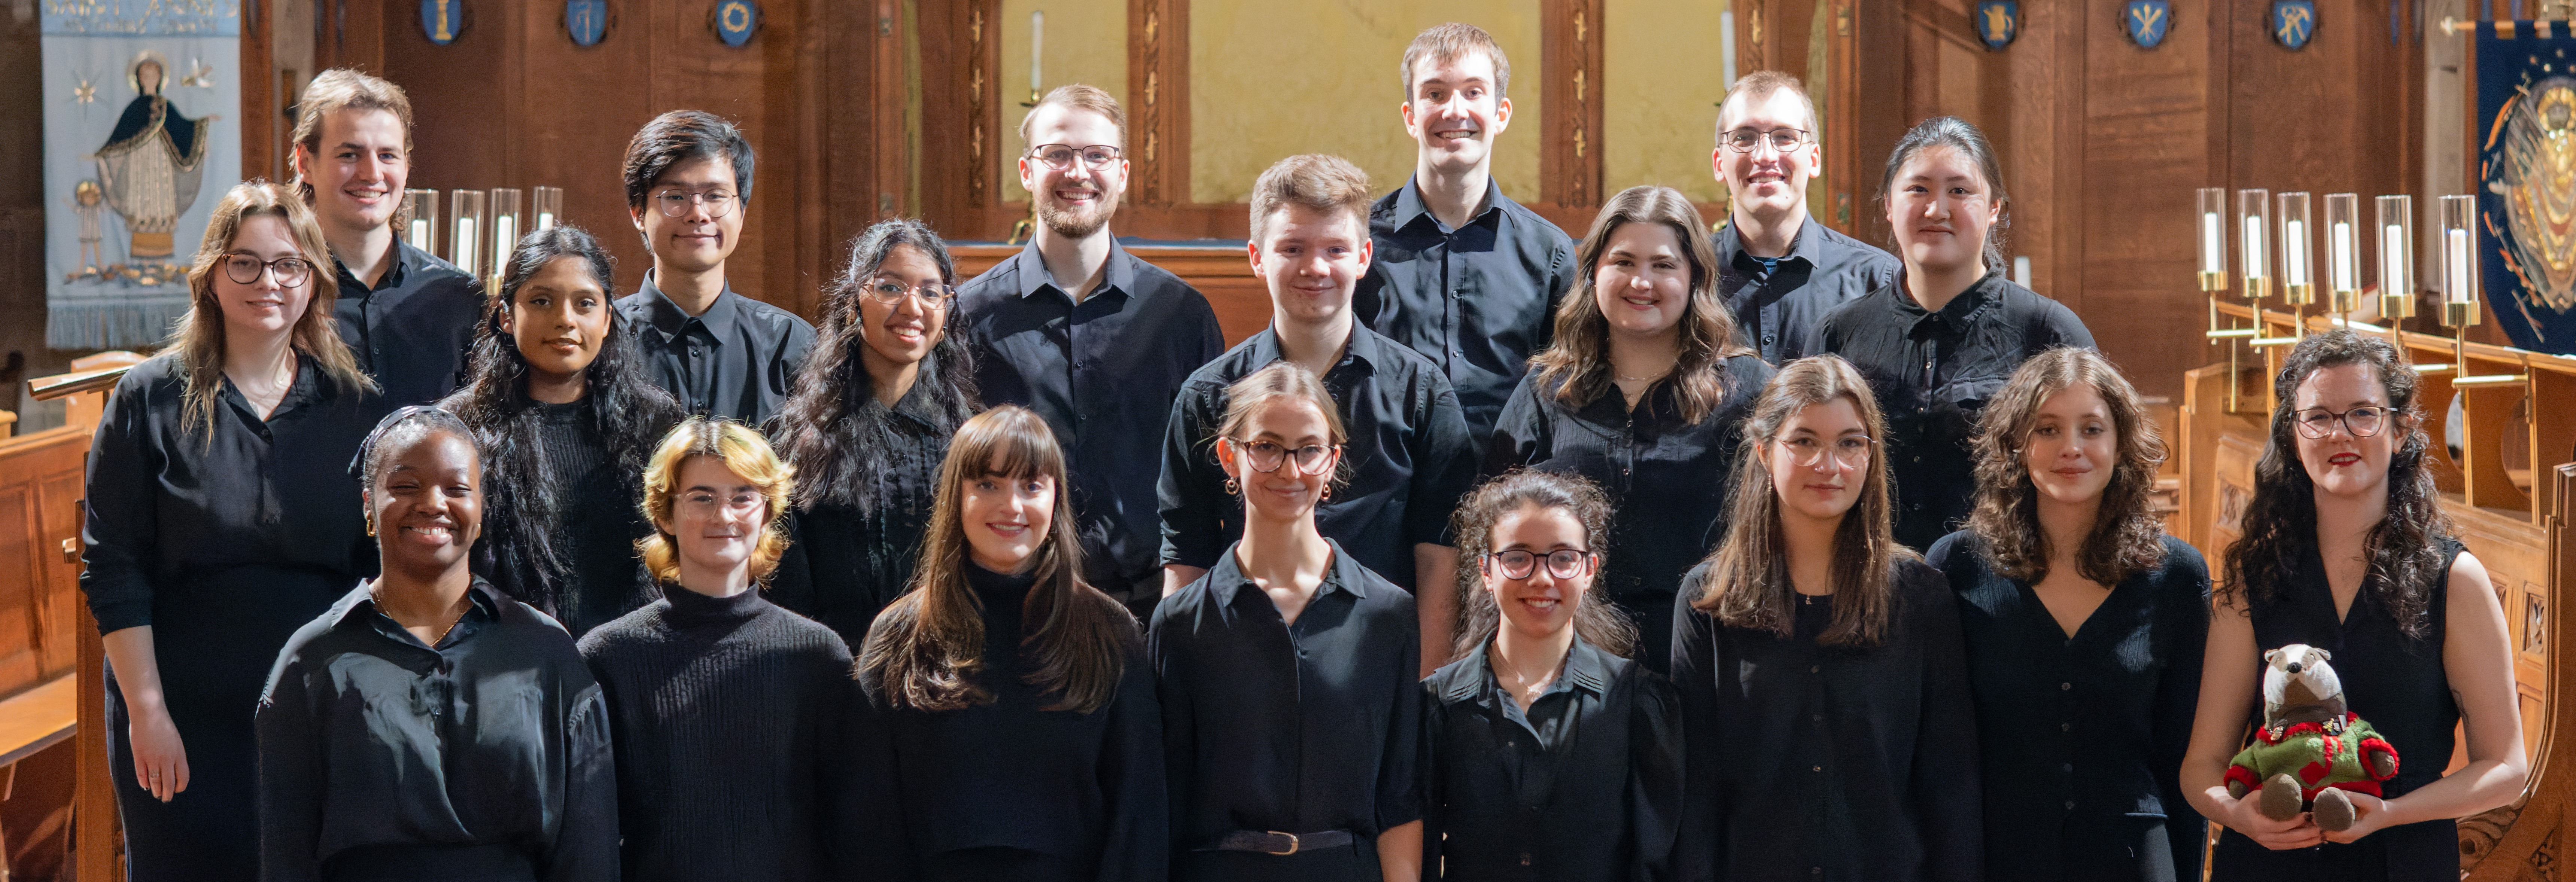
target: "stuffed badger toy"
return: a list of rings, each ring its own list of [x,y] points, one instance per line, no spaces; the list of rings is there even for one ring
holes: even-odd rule
[[[2397,774],[2397,752],[2369,724],[2347,710],[2339,679],[2328,663],[2329,652],[2303,644],[2294,644],[2264,653],[2264,720],[2252,743],[2235,756],[2224,777],[2229,794],[2238,798],[2257,792],[2262,815],[2287,822],[2308,809],[2319,827],[2334,832],[2350,828],[2357,816],[2346,790],[2380,796],[2382,782]]]

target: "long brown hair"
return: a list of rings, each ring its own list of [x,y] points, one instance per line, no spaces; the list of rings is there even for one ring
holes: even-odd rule
[[[1779,500],[1768,469],[1766,448],[1790,420],[1805,408],[1843,399],[1853,402],[1870,437],[1869,455],[1859,499],[1843,518],[1834,538],[1832,622],[1817,639],[1824,645],[1852,648],[1873,647],[1884,639],[1892,613],[1891,567],[1897,559],[1914,557],[1893,540],[1884,417],[1863,376],[1837,355],[1819,355],[1791,361],[1775,375],[1752,409],[1745,426],[1726,539],[1708,559],[1708,578],[1693,608],[1713,614],[1726,626],[1770,631],[1786,638],[1793,634],[1792,592]]]
[[[951,711],[994,701],[993,695],[975,682],[985,639],[980,600],[965,578],[969,546],[964,531],[962,498],[969,483],[990,474],[1022,480],[1040,476],[1051,478],[1057,489],[1046,540],[1033,557],[1034,583],[1025,600],[1020,652],[1028,663],[1024,681],[1057,697],[1046,709],[1092,713],[1112,700],[1132,649],[1142,640],[1133,617],[1113,600],[1084,583],[1064,455],[1043,419],[1025,408],[1005,404],[966,420],[953,437],[940,476],[936,500],[910,590],[878,615],[853,666],[864,687],[890,705],[928,712]]]
[[[1565,511],[1583,527],[1585,547],[1595,556],[1594,574],[1606,565],[1611,508],[1606,495],[1596,483],[1583,476],[1516,468],[1479,486],[1463,500],[1452,520],[1458,540],[1458,584],[1462,593],[1463,627],[1458,629],[1450,657],[1453,661],[1477,652],[1497,635],[1502,617],[1493,592],[1483,589],[1482,558],[1493,551],[1493,530],[1503,515],[1530,508]],[[1607,599],[1596,596],[1600,587],[1597,578],[1591,590],[1582,591],[1571,622],[1577,637],[1620,658],[1634,654],[1637,627]]]
[[[1611,235],[1628,223],[1653,223],[1667,226],[1677,238],[1690,268],[1690,290],[1678,325],[1680,353],[1670,378],[1681,419],[1694,425],[1711,413],[1727,396],[1723,359],[1751,351],[1735,340],[1734,319],[1717,292],[1719,268],[1708,229],[1686,196],[1669,187],[1639,186],[1622,191],[1605,204],[1577,249],[1577,272],[1574,287],[1563,296],[1554,316],[1553,343],[1531,360],[1541,390],[1551,389],[1560,402],[1579,408],[1614,390],[1609,354],[1609,326],[1595,296],[1596,274]]]
[[[226,331],[215,278],[246,217],[273,216],[283,219],[303,260],[311,264],[309,301],[291,329],[290,345],[298,355],[310,359],[345,393],[376,390],[376,383],[359,369],[353,354],[339,335],[333,313],[337,289],[333,261],[311,209],[285,187],[262,179],[236,184],[215,204],[188,276],[192,306],[164,347],[183,375],[183,425],[202,429],[210,445],[223,373]]]
[[[2087,580],[2114,586],[2130,576],[2156,568],[2163,561],[2163,523],[2149,504],[2166,447],[2154,422],[2147,418],[2136,390],[2115,366],[2093,349],[2058,346],[2025,360],[1984,409],[1975,446],[1976,491],[1969,525],[1982,540],[1988,564],[2005,577],[2034,583],[2047,576],[2052,552],[2038,518],[2038,493],[2021,454],[2044,402],[2060,391],[2080,385],[2090,387],[2103,400],[2117,434],[2111,480],[2105,487],[2093,526],[2078,550],[2078,570]]]

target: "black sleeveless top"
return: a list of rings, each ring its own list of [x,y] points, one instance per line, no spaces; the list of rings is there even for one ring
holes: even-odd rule
[[[2400,754],[2399,774],[2383,784],[2383,796],[2394,799],[2441,778],[2453,753],[2460,711],[2449,686],[2443,661],[2448,575],[2463,547],[2456,539],[2441,539],[2442,565],[2430,578],[2421,636],[2408,637],[2388,613],[2377,580],[2366,578],[2345,619],[2338,623],[2321,556],[2309,549],[2279,595],[2268,602],[2250,602],[2257,646],[2265,651],[2298,642],[2329,650],[2350,710],[2374,726]],[[2336,879],[2457,879],[2459,859],[2455,821],[2445,819],[2386,828],[2349,844],[2328,843],[2308,850],[2270,851],[2230,829],[2221,836],[2213,862],[2212,880],[2255,879],[2276,882],[2288,873],[2333,872]]]

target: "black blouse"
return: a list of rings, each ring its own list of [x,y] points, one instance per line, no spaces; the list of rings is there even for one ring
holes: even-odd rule
[[[863,858],[855,865],[880,870],[897,879],[980,880],[998,863],[1022,868],[1009,879],[1162,882],[1166,877],[1166,796],[1158,702],[1141,635],[1129,630],[1122,640],[1128,658],[1112,701],[1090,713],[1044,709],[1058,699],[1023,679],[1035,672],[1022,653],[1023,607],[1034,576],[994,574],[968,562],[965,574],[983,612],[984,648],[974,679],[994,700],[955,711],[927,712],[894,706],[883,683],[861,676],[869,710],[858,726],[856,749],[877,809],[859,834]],[[1117,622],[1133,623],[1118,609]]]
[[[536,499],[520,498],[496,482],[486,480],[484,533],[475,546],[474,569],[516,597],[529,600],[560,621],[577,640],[592,629],[658,599],[661,592],[642,563],[635,544],[654,530],[639,508],[641,475],[620,467],[618,451],[609,448],[600,430],[596,395],[566,403],[529,402],[526,411],[489,426],[475,426],[484,456],[513,455],[529,459],[521,473],[532,481],[543,475],[555,489],[555,512],[538,511]],[[534,531],[543,530],[554,555],[562,562],[559,572],[540,565]],[[511,444],[506,438],[515,420],[532,420],[534,444]],[[628,399],[633,406],[666,409],[674,423],[678,413],[666,400],[646,402]],[[452,411],[461,410],[463,392],[441,405]]]
[[[1242,574],[1230,545],[1201,579],[1164,600],[1155,613],[1149,643],[1162,698],[1172,811],[1172,848],[1181,851],[1209,848],[1224,834],[1244,830],[1303,834],[1346,830],[1363,839],[1423,817],[1415,779],[1422,696],[1417,680],[1419,639],[1413,597],[1360,565],[1335,542],[1325,579],[1292,626],[1285,623],[1267,594]]]
[[[2345,616],[2338,620],[2321,556],[2313,546],[2304,551],[2278,597],[2250,603],[2257,647],[2270,650],[2297,642],[2329,650],[2350,711],[2371,724],[2401,755],[2398,774],[2382,784],[2382,797],[2395,799],[2442,778],[2453,751],[2461,714],[2444,665],[2449,574],[2464,546],[2455,539],[2443,538],[2441,566],[2429,574],[2421,635],[2408,637],[2388,611],[2379,580],[2366,578]],[[2293,873],[2320,879],[2319,872],[2343,879],[2380,878],[2391,880],[2451,879],[2460,867],[2456,820],[2442,819],[2382,829],[2358,841],[2290,851],[2268,851],[2232,829],[2222,833],[2211,858],[2213,880],[2279,880]]]
[[[936,501],[937,482],[952,435],[909,405],[915,400],[909,396],[887,414],[887,469],[857,479],[866,482],[875,505],[869,510],[820,502],[793,511],[786,525],[792,541],[769,584],[773,601],[830,627],[851,646],[862,646],[878,612],[909,590],[924,533]]]
[[[607,710],[600,689],[568,635],[551,619],[478,580],[470,591],[471,607],[434,649],[377,610],[364,583],[295,634],[279,657],[257,712],[262,868],[264,882],[335,879],[413,878],[540,879],[550,882],[610,882],[619,876],[617,809]]]
[[[1667,679],[1635,662],[1617,657],[1577,638],[1555,680],[1524,712],[1499,686],[1482,649],[1442,668],[1421,683],[1425,698],[1421,769],[1425,821],[1423,879],[1524,880],[1531,882],[1643,882],[1668,878],[1668,864],[1684,792],[1679,701]]]
[[[2178,777],[2195,713],[2209,616],[2209,577],[2198,551],[2178,538],[2164,537],[2164,563],[2120,582],[2069,638],[2029,584],[1992,571],[1980,536],[1963,529],[1934,544],[1927,561],[1944,572],[1957,596],[1980,735],[1987,872],[1994,880],[2095,879],[2198,880],[2205,837],[2203,820],[2185,801]]]
[[[1671,383],[1656,383],[1633,412],[1614,388],[1578,409],[1557,398],[1554,385],[1540,389],[1535,371],[1515,390],[1487,447],[1482,476],[1490,478],[1518,465],[1583,476],[1601,485],[1614,510],[1603,572],[1595,585],[1640,627],[1639,660],[1660,672],[1669,661],[1673,595],[1682,577],[1721,542],[1740,452],[1742,423],[1775,370],[1755,356],[1741,354],[1720,363],[1726,396],[1696,424],[1680,420]]]
[[[1793,637],[1720,625],[1714,616],[1688,607],[1709,576],[1705,565],[1690,572],[1677,599],[1673,678],[1683,709],[1689,781],[1675,861],[1680,879],[1970,880],[1983,878],[1976,734],[1955,599],[1940,572],[1909,556],[1893,563],[1890,588],[1894,604],[1884,642],[1866,651],[1822,646],[1814,639],[1831,620],[1832,596],[1798,598]]]

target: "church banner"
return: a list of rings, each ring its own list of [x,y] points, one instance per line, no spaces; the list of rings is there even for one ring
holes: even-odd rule
[[[189,306],[186,274],[215,202],[238,180],[241,162],[239,58],[241,0],[42,0],[41,36],[46,214],[47,346],[72,350],[147,346],[164,338]]]
[[[2481,268],[2488,312],[2518,348],[2576,355],[2576,66],[2576,39],[2565,22],[2497,21],[2478,23],[2476,35],[2480,186]]]

